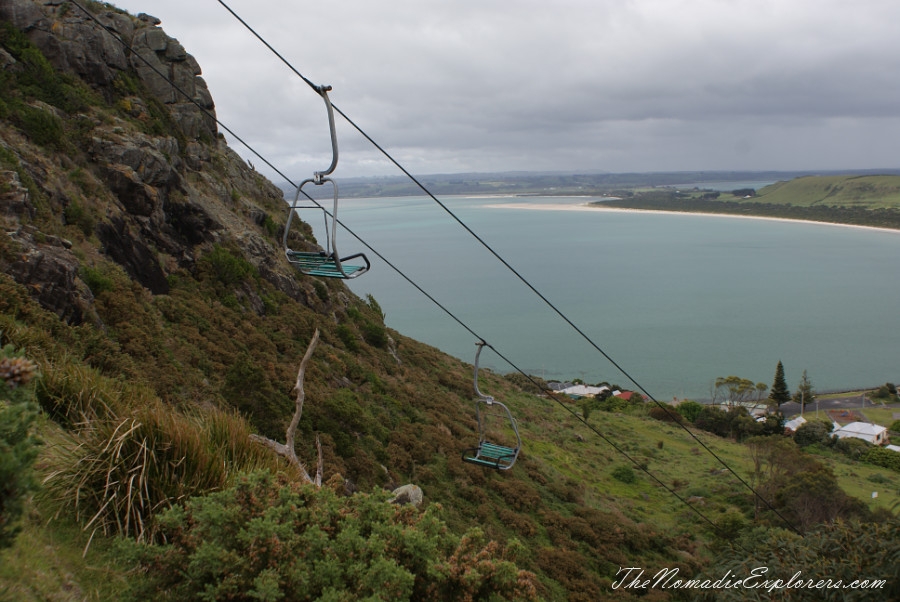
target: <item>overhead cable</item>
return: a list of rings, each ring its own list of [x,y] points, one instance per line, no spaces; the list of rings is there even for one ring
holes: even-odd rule
[[[137,52],[114,31],[102,23],[98,18],[83,7],[77,1],[72,0],[72,3],[114,38],[118,42],[174,88],[179,93],[191,102],[243,145],[255,156],[292,186],[296,188],[297,186],[292,180],[244,140],[219,120],[217,116],[201,105],[189,94],[171,80]],[[595,434],[611,446],[615,450],[690,509],[704,521],[712,526],[714,530],[719,531],[719,527],[695,507],[689,503],[675,491],[667,485],[595,427],[588,422],[552,392],[550,392],[550,398]],[[475,331],[420,286],[374,248],[343,223],[338,220],[338,224],[411,285],[479,341],[485,341]],[[516,371],[525,377],[535,386],[539,386],[532,376],[526,373],[508,358],[500,352],[492,345],[486,343],[499,357]],[[482,241],[483,245],[487,248],[534,291],[543,299],[544,297],[534,288],[486,244]],[[378,148],[389,157],[385,151],[373,141],[341,111],[335,105],[334,109],[357,129]],[[789,528],[796,531],[791,525],[754,490],[750,488],[757,496],[785,522]],[[467,230],[480,241],[482,240],[460,220],[445,207],[448,212]],[[419,186],[425,190],[423,186],[395,161],[392,157],[391,160]],[[318,93],[320,88],[294,70],[294,71]],[[331,217],[331,214],[314,199],[305,193],[303,194]],[[431,197],[442,206],[443,204],[428,192]],[[248,25],[235,14],[238,19],[249,29]],[[267,47],[272,48],[265,41],[259,38]],[[223,2],[219,0],[228,10],[234,14]],[[573,327],[578,328],[563,316]],[[607,355],[597,348],[600,352]]]
[[[332,103],[333,109],[345,119],[351,126],[377,149],[394,165],[477,241],[505,267],[615,368],[621,372],[637,389],[660,408],[728,471],[759,500],[772,511],[792,530],[797,531],[779,512],[717,454],[679,419],[670,408],[660,402],[577,325],[504,258],[438,198],[401,164],[336,105]],[[319,87],[295,68],[292,64],[222,0],[216,0],[295,74],[320,95]]]

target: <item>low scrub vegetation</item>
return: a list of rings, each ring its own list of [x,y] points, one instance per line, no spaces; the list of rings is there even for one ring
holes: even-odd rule
[[[506,549],[485,539],[481,530],[473,529],[461,536],[452,535],[438,516],[441,507],[435,505],[423,513],[413,507],[390,505],[386,493],[339,496],[329,486],[321,489],[274,477],[267,471],[243,477],[227,490],[195,498],[162,514],[159,522],[165,545],[132,545],[129,550],[147,575],[129,592],[135,600],[155,599],[192,601],[199,599],[293,600],[348,599],[432,600],[497,599],[537,600],[536,576],[517,567],[513,559],[522,546],[512,541]],[[340,478],[334,484],[342,491]]]

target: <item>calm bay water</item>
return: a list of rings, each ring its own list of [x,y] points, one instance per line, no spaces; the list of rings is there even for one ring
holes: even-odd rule
[[[448,197],[444,202],[656,399],[708,396],[714,378],[733,374],[770,385],[779,359],[784,363],[789,387],[794,390],[804,368],[819,391],[900,381],[900,233],[824,225],[711,216],[619,212],[576,208],[588,198],[472,198]],[[437,300],[524,371],[552,379],[581,378],[589,383],[606,380],[631,389],[633,384],[480,245],[429,198],[343,200],[339,218]],[[470,362],[474,359],[475,338],[371,253],[373,271],[349,284],[356,294],[372,294],[383,308],[388,326]],[[364,249],[343,230],[338,241],[342,255]],[[487,351],[481,361],[498,372],[512,369]],[[320,220],[312,219],[318,237],[324,241]]]

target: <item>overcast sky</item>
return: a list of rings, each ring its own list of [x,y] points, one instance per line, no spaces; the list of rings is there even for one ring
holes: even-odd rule
[[[332,85],[331,101],[414,174],[516,170],[627,172],[698,170],[811,170],[897,167],[900,145],[900,2],[893,0],[495,0],[226,0],[227,4],[311,81]],[[331,162],[324,102],[240,24],[217,0],[116,0],[112,3],[134,14],[145,12],[161,19],[161,26],[197,59],[214,98],[219,119],[285,173],[305,178]],[[335,176],[399,174],[373,147],[337,116],[341,158]],[[228,142],[262,171],[267,172],[235,139]]]

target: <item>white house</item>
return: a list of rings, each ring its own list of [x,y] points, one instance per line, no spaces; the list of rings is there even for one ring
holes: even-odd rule
[[[798,416],[789,421],[785,422],[784,427],[786,431],[796,432],[799,427],[807,422],[803,416]]]
[[[874,445],[882,445],[886,443],[888,439],[888,435],[887,428],[882,426],[863,422],[853,422],[837,429],[831,433],[839,438],[852,437],[862,439]]]
[[[746,408],[750,415],[756,418],[762,417],[765,418],[769,412],[769,407],[767,404],[758,402],[726,402],[728,401],[717,404],[717,406],[724,411],[727,411],[734,407],[738,407],[738,406]]]
[[[603,391],[608,391],[609,387],[604,386],[598,387],[579,385],[575,385],[559,391],[561,393],[569,396],[576,397],[595,396]]]

